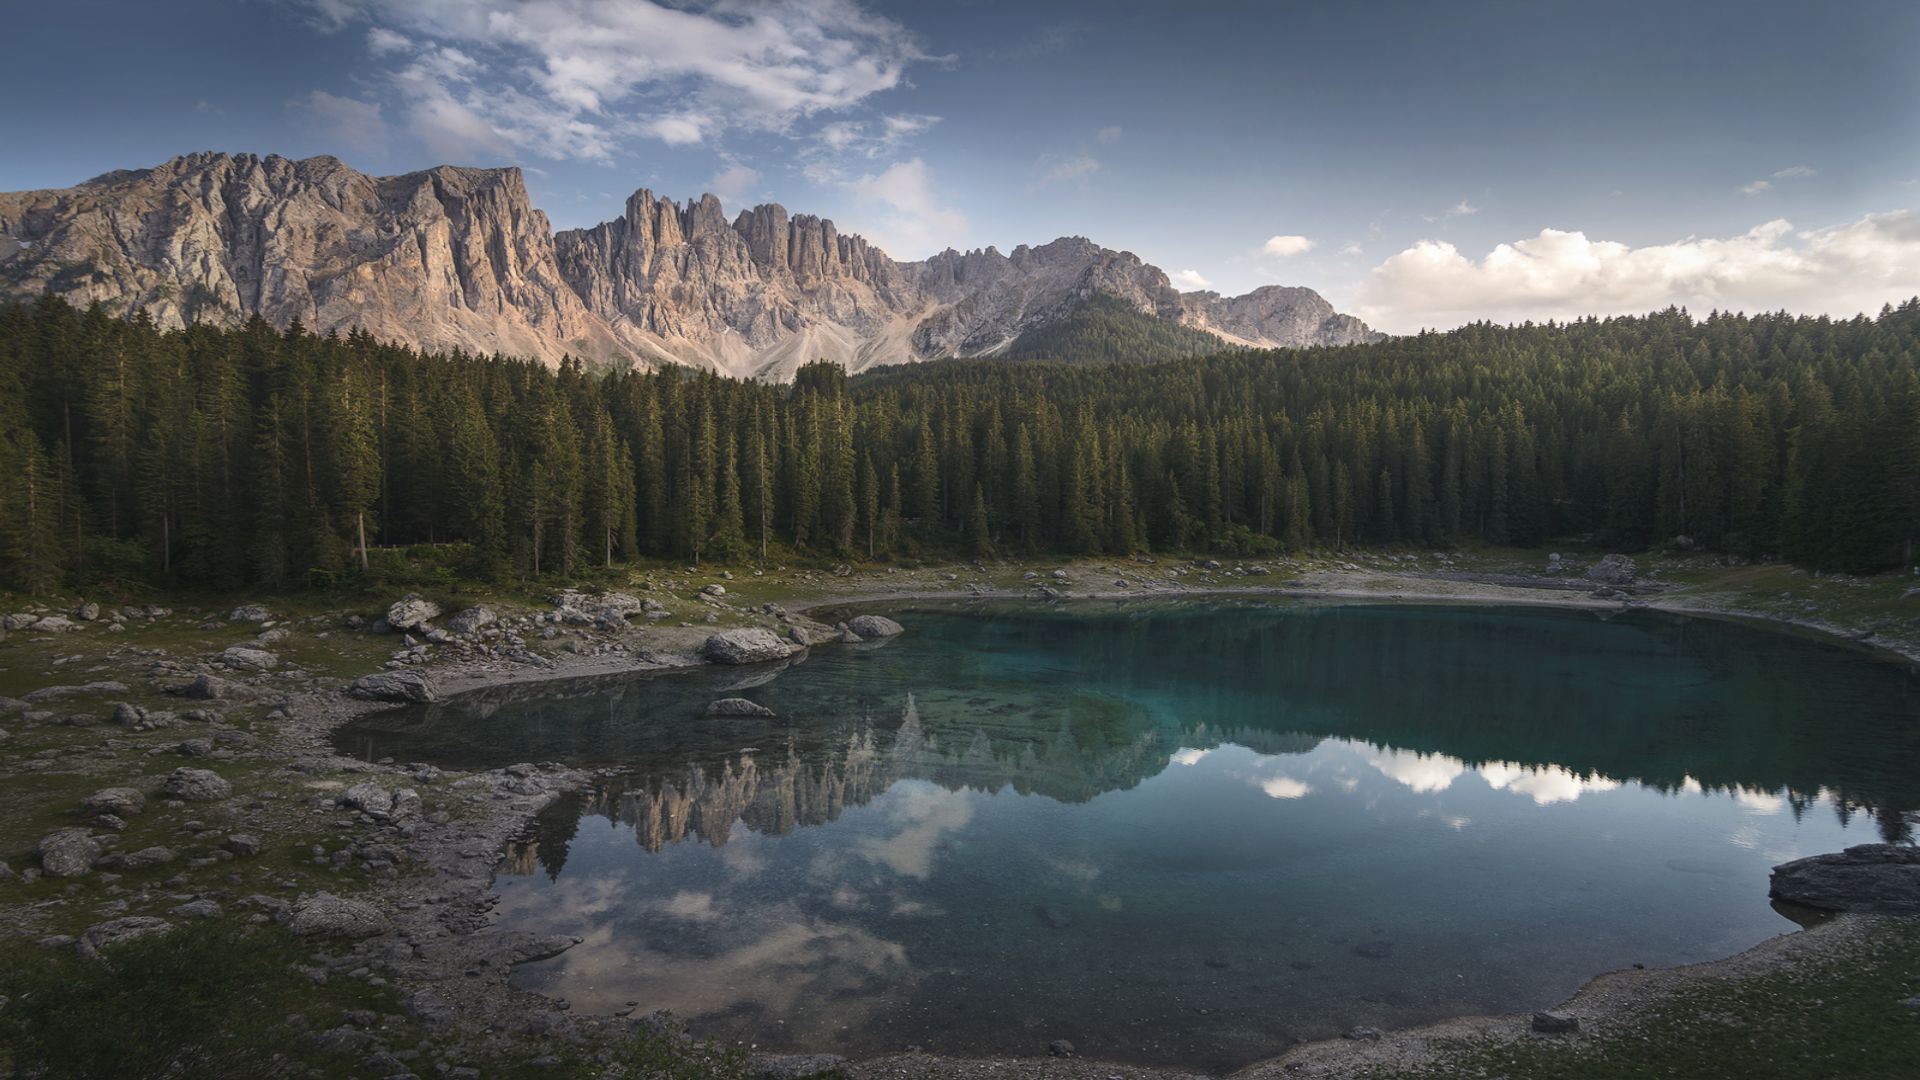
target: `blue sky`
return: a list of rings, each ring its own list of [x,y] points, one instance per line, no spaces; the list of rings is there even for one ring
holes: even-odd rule
[[[716,190],[732,209],[764,200],[827,215],[907,259],[945,247],[1012,246],[1074,233],[1138,253],[1189,286],[1237,293],[1268,283],[1309,285],[1386,329],[1643,310],[1664,304],[1854,312],[1920,292],[1920,172],[1920,3],[1065,3],[1046,0],[944,2],[536,0],[71,0],[12,13],[0,83],[15,106],[0,117],[0,190],[54,186],[200,149],[339,156],[364,171],[389,174],[444,162],[523,165],[536,202],[563,228],[609,219],[637,186],[681,199]]]

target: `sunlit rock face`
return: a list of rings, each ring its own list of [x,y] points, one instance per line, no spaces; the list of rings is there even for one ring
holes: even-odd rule
[[[0,295],[29,298],[51,293],[81,307],[100,302],[119,314],[144,309],[161,326],[239,325],[256,314],[278,328],[365,333],[409,346],[525,356],[555,363],[568,354],[591,362],[682,363],[741,376],[785,380],[803,363],[824,358],[855,371],[878,364],[994,353],[1093,294],[1116,297],[1149,315],[1216,334],[1224,345],[1292,346],[1349,344],[1379,337],[1307,288],[1266,287],[1242,297],[1177,292],[1159,268],[1077,236],[1013,250],[945,251],[922,262],[901,262],[829,220],[764,203],[728,218],[712,194],[682,204],[640,189],[614,221],[556,234],[528,197],[520,170],[442,167],[394,177],[369,177],[328,156],[302,160],[200,152],[148,169],[112,172],[71,188],[0,194]]]

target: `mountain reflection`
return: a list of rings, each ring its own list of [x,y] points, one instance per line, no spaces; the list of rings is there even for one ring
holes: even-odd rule
[[[1844,650],[1739,626],[1642,612],[1605,621],[1580,613],[1454,609],[1250,607],[1235,609],[1141,609],[1096,614],[920,612],[912,633],[876,650],[822,650],[796,665],[506,687],[366,719],[340,736],[345,750],[467,765],[495,765],[530,757],[616,765],[623,775],[548,817],[588,814],[632,828],[641,848],[655,852],[693,837],[722,846],[741,828],[772,837],[828,822],[911,778],[958,790],[1017,792],[1075,804],[1130,787],[1226,743],[1267,755],[1305,755],[1326,738],[1352,741],[1367,765],[1413,793],[1440,794],[1467,774],[1545,808],[1630,783],[1672,794],[1708,791],[1798,814],[1825,800],[1844,821],[1864,812],[1890,841],[1910,840],[1920,795],[1920,695],[1913,672]],[[736,693],[774,707],[778,718],[704,718],[705,702]],[[1262,781],[1272,798],[1302,798],[1313,784]]]

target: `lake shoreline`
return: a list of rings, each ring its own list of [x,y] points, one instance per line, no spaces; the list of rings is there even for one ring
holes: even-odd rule
[[[494,930],[487,915],[498,896],[493,883],[511,842],[555,799],[594,787],[600,775],[556,764],[531,764],[428,778],[414,765],[365,761],[339,752],[334,737],[345,724],[393,706],[349,697],[341,683],[311,678],[296,686],[271,672],[238,677],[248,700],[275,702],[257,749],[236,759],[273,769],[273,785],[301,783],[326,795],[367,780],[391,789],[410,787],[459,810],[455,819],[400,836],[380,835],[412,870],[403,877],[348,884],[381,910],[393,929],[348,955],[369,960],[407,994],[408,1011],[427,1026],[504,1057],[529,1054],[531,1046],[591,1042],[632,1030],[635,1018],[574,1016],[563,1003],[510,985],[513,966],[572,946]],[[698,648],[710,633],[744,624],[780,629],[792,619],[841,608],[873,609],[955,601],[1085,604],[1292,600],[1329,603],[1547,607],[1605,614],[1642,608],[1771,626],[1910,663],[1920,662],[1920,649],[1901,641],[1865,640],[1824,619],[1768,617],[1725,607],[1676,590],[1600,599],[1560,581],[1528,587],[1411,573],[1319,569],[1275,583],[1158,581],[1141,574],[1128,584],[1109,571],[1104,584],[962,582],[958,577],[901,588],[877,573],[860,582],[825,581],[782,604],[752,603],[752,582],[727,583],[746,596],[660,595],[675,605],[705,604],[710,622],[656,623],[619,631],[569,628],[567,640],[592,642],[593,653],[554,649],[531,664],[430,659],[419,667],[446,697],[507,686],[684,670],[703,665]],[[1237,1071],[1235,1077],[1346,1076],[1373,1066],[1387,1047],[1410,1055],[1453,1032],[1524,1034],[1526,1017],[1463,1017],[1430,1027],[1387,1033],[1377,1042],[1348,1040],[1309,1044]],[[1566,1005],[1605,1028],[1609,1001],[1639,999],[1595,988],[1644,984],[1652,994],[1673,978],[1716,978],[1746,970],[1757,956],[1794,964],[1848,939],[1850,918],[1771,940],[1734,957],[1663,971],[1596,975]],[[848,1065],[852,1077],[1007,1076],[1170,1078],[1190,1073],[1061,1057],[1002,1059],[916,1055],[870,1058]],[[331,831],[364,845],[376,827],[342,818]],[[270,845],[287,842],[297,828],[246,821]],[[147,679],[157,689],[187,673],[178,668]],[[412,942],[410,956],[386,955],[385,942]],[[309,618],[310,625],[339,625],[338,612]],[[1092,581],[1099,573],[1087,567],[1070,575]],[[102,779],[88,779],[76,791],[101,785]],[[77,643],[61,634],[63,651]]]

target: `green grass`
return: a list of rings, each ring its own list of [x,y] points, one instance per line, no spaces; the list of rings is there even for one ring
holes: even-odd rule
[[[1920,920],[1887,920],[1829,956],[1756,977],[1700,979],[1647,1005],[1628,1023],[1599,1035],[1572,1039],[1539,1037],[1512,1042],[1461,1042],[1446,1049],[1426,1068],[1369,1072],[1366,1080],[1423,1080],[1440,1077],[1551,1080],[1908,1080],[1920,1074],[1920,1011],[1900,1003],[1920,992]]]
[[[0,974],[0,992],[9,1000],[0,1015],[0,1063],[8,1074],[60,1080],[195,1078],[199,1080],[248,1080],[298,1075],[356,1076],[358,1055],[341,1060],[314,1046],[309,1033],[340,1025],[347,1009],[373,1010],[400,1024],[396,992],[341,978],[318,986],[296,967],[306,959],[300,944],[282,930],[209,922],[144,937],[107,950],[104,964],[65,950],[20,958]]]

